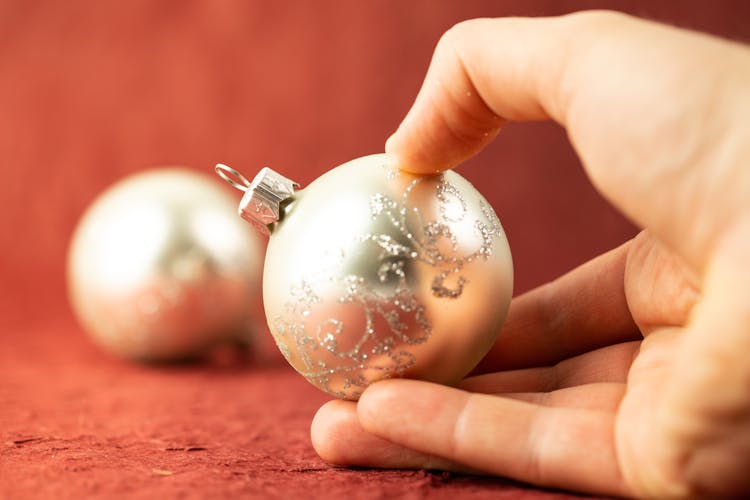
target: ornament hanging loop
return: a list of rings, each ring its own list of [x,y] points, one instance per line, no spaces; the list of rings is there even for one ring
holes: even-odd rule
[[[216,173],[229,184],[233,187],[245,193],[250,188],[251,184],[241,173],[224,164],[217,164],[215,168]]]

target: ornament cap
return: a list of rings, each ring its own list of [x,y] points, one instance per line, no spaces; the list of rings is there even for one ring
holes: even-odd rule
[[[269,236],[274,226],[283,216],[283,206],[291,201],[299,184],[285,177],[268,167],[262,168],[251,183],[238,172],[223,164],[218,164],[216,168],[217,173],[235,188],[245,192],[240,202],[238,212],[241,217],[252,224],[262,233]]]

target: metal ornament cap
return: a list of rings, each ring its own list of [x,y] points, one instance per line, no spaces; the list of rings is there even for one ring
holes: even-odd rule
[[[250,223],[266,236],[270,236],[272,230],[275,225],[283,216],[283,205],[287,204],[292,201],[295,191],[299,188],[298,184],[268,167],[262,168],[252,182],[248,182],[240,173],[224,164],[217,164],[216,169],[217,173],[231,185],[245,193],[240,202],[238,212],[241,217]]]
[[[256,176],[245,192],[240,202],[239,209],[240,216],[252,224],[265,235],[269,237],[274,225],[282,218],[282,204],[291,201],[298,184],[265,166]]]

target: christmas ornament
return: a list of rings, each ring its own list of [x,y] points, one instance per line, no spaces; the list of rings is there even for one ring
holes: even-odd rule
[[[251,183],[227,165],[217,165],[218,174],[245,193],[239,207],[240,215],[270,237],[264,266],[263,297],[267,321],[278,347],[292,366],[317,387],[337,397],[356,400],[368,384],[388,377],[409,377],[455,385],[481,360],[493,343],[506,314],[512,291],[512,262],[506,238],[493,209],[468,181],[454,172],[418,177],[395,169],[385,154],[357,158],[328,172],[301,191],[296,183],[265,167]]]
[[[260,278],[262,247],[257,235],[235,217],[235,204],[229,194],[202,175],[184,169],[171,168],[152,170],[129,177],[119,182],[100,195],[85,212],[74,233],[68,255],[68,280],[70,301],[81,323],[93,339],[110,352],[129,359],[164,361],[196,356],[214,343],[231,338],[247,340],[255,318],[260,317]]]

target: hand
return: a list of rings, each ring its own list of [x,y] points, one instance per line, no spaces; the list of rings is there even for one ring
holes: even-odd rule
[[[549,284],[515,299],[497,344],[478,368],[480,375],[467,378],[458,389],[412,380],[388,380],[371,385],[358,402],[330,401],[319,410],[312,425],[313,444],[323,459],[339,464],[480,471],[541,485],[594,493],[645,497],[736,496],[750,493],[750,168],[750,50],[742,45],[612,13],[594,12],[545,19],[482,19],[459,24],[444,35],[437,48],[423,86],[410,112],[385,147],[404,167],[421,173],[451,168],[482,149],[508,120],[554,119],[565,127],[595,187],[644,230],[633,240]]]

